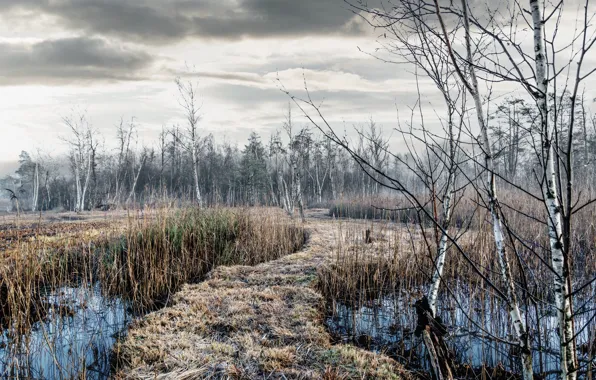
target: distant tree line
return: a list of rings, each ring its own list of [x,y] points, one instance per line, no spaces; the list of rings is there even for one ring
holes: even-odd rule
[[[124,206],[154,204],[160,202],[183,201],[206,205],[244,206],[267,205],[283,207],[291,214],[308,206],[325,205],[332,200],[347,197],[376,195],[381,191],[380,187],[364,174],[345,152],[307,127],[295,126],[289,111],[286,120],[280,123],[280,128],[270,136],[263,137],[254,131],[242,147],[227,141],[216,141],[212,134],[201,136],[197,118],[193,125],[164,127],[153,145],[141,145],[138,138],[140,126],[134,119],[119,121],[115,127],[117,139],[116,143],[107,144],[97,128],[91,125],[84,114],[64,118],[65,141],[69,148],[67,154],[57,155],[42,151],[20,153],[18,171],[0,179],[5,198],[16,195],[20,209],[25,211],[110,209]],[[389,144],[380,128],[373,121],[361,131],[373,139],[360,138],[359,149],[380,164],[389,168],[390,160],[378,147]]]
[[[187,117],[186,125],[165,126],[152,145],[140,145],[138,137],[140,126],[134,118],[116,123],[116,143],[107,144],[97,128],[92,127],[84,113],[63,118],[68,154],[56,156],[42,151],[20,153],[18,171],[0,180],[5,199],[16,195],[21,210],[37,211],[58,209],[75,211],[114,208],[135,204],[143,205],[178,200],[206,205],[266,205],[283,207],[291,214],[306,207],[325,206],[334,200],[375,197],[386,191],[380,184],[385,180],[380,173],[367,174],[349,154],[315,130],[294,124],[290,110],[277,131],[267,137],[254,132],[242,147],[228,141],[216,141],[212,134],[201,136],[196,94],[191,84],[177,82],[181,93],[183,109]],[[495,169],[505,182],[530,183],[537,161],[532,131],[536,128],[536,110],[524,100],[512,98],[502,101],[489,116],[489,129],[493,142]],[[424,192],[428,187],[423,176],[413,174],[406,166],[420,158],[408,156],[407,150],[399,155],[390,154],[389,135],[372,120],[358,128],[352,142],[355,152],[383,172],[392,173],[417,192]],[[596,116],[589,113],[585,97],[577,98],[573,108],[567,93],[558,100],[557,129],[564,132],[572,109],[579,126],[574,133],[579,137],[572,143],[574,165],[578,174],[578,181],[592,188],[596,161]],[[562,149],[567,146],[566,133],[555,135],[555,143]],[[471,161],[468,166],[463,162],[459,169],[473,176],[474,166]],[[13,209],[17,205],[13,197]]]

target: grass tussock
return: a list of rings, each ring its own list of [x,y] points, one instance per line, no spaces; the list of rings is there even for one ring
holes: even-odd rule
[[[285,254],[295,252],[304,244],[305,236],[303,229],[272,210],[216,209],[179,211],[172,214],[160,215],[156,220],[138,222],[130,225],[123,238],[107,247],[105,256],[107,270],[102,282],[110,285],[112,292],[129,294],[137,304],[150,305],[156,302],[164,301],[184,283],[201,280],[206,273],[215,267],[222,265],[252,265],[276,259]]]

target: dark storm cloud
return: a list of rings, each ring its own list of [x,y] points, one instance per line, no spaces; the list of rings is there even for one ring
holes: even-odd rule
[[[83,80],[91,81],[102,80],[134,80],[141,79],[139,72],[152,64],[152,58],[146,53],[123,48],[109,43],[101,39],[80,37],[51,40],[30,44],[0,43],[0,84],[53,83],[62,83]]]
[[[42,14],[54,17],[60,26],[73,30],[154,44],[171,43],[190,37],[226,39],[232,40],[247,37],[263,37],[317,35],[359,35],[371,30],[364,21],[353,13],[356,9],[349,7],[348,2],[356,5],[365,4],[364,8],[383,8],[388,11],[398,4],[399,0],[345,0],[0,0],[0,12],[16,12],[29,18]],[[495,12],[502,17],[510,17],[506,9],[511,8],[511,0],[488,1],[484,0],[469,0],[470,7],[480,19]],[[454,21],[448,15],[444,15],[446,22]],[[449,0],[440,0],[446,4],[454,3]]]
[[[61,1],[27,0],[20,2],[5,0],[0,0],[0,9],[7,11],[29,11],[39,12],[56,17],[62,26],[72,29],[150,43],[164,43],[191,37],[234,39],[245,37],[265,37],[295,35],[328,34],[357,34],[363,32],[362,23],[355,22],[356,16],[348,10],[343,0],[217,0],[195,1],[175,0],[171,1],[155,0],[106,0],[102,1],[88,0],[65,0]]]

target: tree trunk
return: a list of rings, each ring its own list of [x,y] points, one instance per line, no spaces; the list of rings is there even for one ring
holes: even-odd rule
[[[46,206],[49,211],[52,208],[51,197],[49,181],[46,178],[46,185],[45,185],[47,196],[47,204]]]
[[[91,175],[91,150],[90,147],[88,151],[87,164],[87,171],[84,185],[82,191],[79,211],[83,211],[85,206],[85,198],[89,183]]]
[[[80,164],[81,166],[79,152],[75,152],[74,155],[74,161],[75,161],[74,165],[75,177],[76,195],[75,210],[76,212],[80,211],[81,206],[80,202],[82,190],[81,188],[80,171]]]
[[[536,94],[541,126],[544,136],[544,141],[542,155],[545,160],[545,179],[543,190],[548,213],[548,229],[552,266],[555,272],[554,283],[555,300],[558,313],[560,333],[560,355],[561,379],[576,380],[577,360],[575,349],[573,348],[574,332],[569,294],[568,281],[569,274],[565,264],[567,259],[563,242],[563,233],[561,207],[559,202],[555,166],[555,154],[552,144],[552,135],[551,128],[548,124],[548,107],[547,102],[548,80],[546,76],[546,56],[543,41],[543,24],[540,0],[530,0],[530,5],[534,30],[534,41],[536,82],[538,90]]]
[[[286,181],[282,179],[283,183],[284,191],[284,196],[283,198],[284,202],[284,206],[286,210],[290,217],[293,217],[294,211],[294,207],[292,193],[292,188],[288,193],[288,187]]]
[[[430,308],[427,297],[423,297],[414,304],[417,315],[417,324],[415,332],[416,337],[421,335],[428,354],[434,379],[441,380],[449,380],[453,379],[453,375],[452,368],[454,367],[452,359],[443,338],[447,331],[439,318],[435,319],[434,314]]]
[[[496,179],[494,168],[494,161],[491,150],[487,127],[483,115],[483,107],[479,92],[479,88],[475,70],[472,64],[473,60],[468,11],[468,5],[466,0],[461,0],[463,15],[463,23],[465,31],[465,37],[466,57],[470,83],[458,67],[456,58],[449,41],[449,37],[442,18],[438,1],[435,0],[435,7],[449,52],[458,75],[472,96],[475,104],[477,117],[481,132],[483,152],[485,156],[485,165],[488,174],[486,187],[488,191],[489,201],[489,208],[492,218],[494,239],[503,282],[506,287],[507,302],[512,323],[521,349],[522,373],[524,380],[533,380],[532,354],[526,327],[519,308],[515,291],[515,287],[505,249],[505,245],[500,216],[497,196]]]
[[[33,181],[33,187],[32,206],[32,210],[34,213],[37,209],[38,202],[39,186],[39,163],[36,162],[35,167],[35,169]]]
[[[191,148],[192,152],[192,156],[193,170],[194,180],[195,194],[198,205],[201,206],[203,205],[202,202],[201,194],[199,184],[198,161],[197,159],[196,148],[194,145],[195,142],[193,137],[192,143],[193,145]]]
[[[435,270],[432,279],[428,297],[431,310],[435,316],[436,314],[436,306],[438,295],[439,285],[440,285],[446,258],[446,256],[448,241],[447,230],[450,224],[452,203],[451,204],[452,196],[452,174],[450,172],[448,182],[447,193],[444,198],[443,207],[443,226],[444,232],[442,232],[438,247],[437,258],[435,264]]]
[[[300,215],[303,222],[305,221],[305,216],[304,212],[303,199],[302,193],[301,182],[299,176],[296,176],[296,186],[295,184],[296,192],[296,196],[298,204]]]
[[[127,199],[126,203],[129,203],[133,196],[134,196],[137,182],[146,159],[146,157],[143,157],[141,161],[141,163],[136,175],[134,179],[134,181],[132,185],[131,190]]]

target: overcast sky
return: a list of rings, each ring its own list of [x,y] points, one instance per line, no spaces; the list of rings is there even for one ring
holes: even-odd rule
[[[198,82],[203,104],[202,132],[242,143],[252,130],[267,136],[284,121],[288,99],[278,88],[277,77],[290,91],[302,88],[304,74],[316,99],[325,100],[326,114],[332,122],[350,125],[367,121],[371,116],[389,131],[396,123],[396,106],[412,105],[415,87],[411,73],[406,68],[381,62],[358,50],[371,52],[376,48],[375,33],[340,0],[22,0],[0,0],[0,161],[16,160],[20,151],[40,149],[57,154],[65,149],[59,138],[67,132],[60,119],[76,110],[86,110],[93,125],[101,131],[107,141],[113,138],[116,124],[121,117],[127,119],[134,116],[138,122],[141,142],[152,144],[163,125],[181,122],[181,111],[176,99],[175,76],[191,73]],[[425,101],[431,101],[437,95],[430,84],[422,83]]]
[[[181,111],[176,99],[175,76],[192,73],[198,82],[203,104],[203,132],[243,143],[251,130],[267,135],[282,124],[289,99],[279,90],[276,78],[280,78],[288,89],[300,89],[304,73],[318,98],[325,99],[331,117],[351,123],[365,120],[373,114],[377,120],[395,121],[394,102],[406,91],[398,89],[396,68],[376,61],[358,50],[358,46],[373,49],[375,44],[374,33],[339,0],[169,0],[97,0],[24,0],[16,1],[0,0],[0,140],[0,161],[15,160],[21,151],[38,149],[59,152],[65,149],[58,137],[67,133],[61,119],[75,110],[86,110],[93,125],[109,140],[114,137],[115,125],[121,117],[135,117],[139,125],[140,139],[148,144],[153,142],[162,126],[180,122]]]

